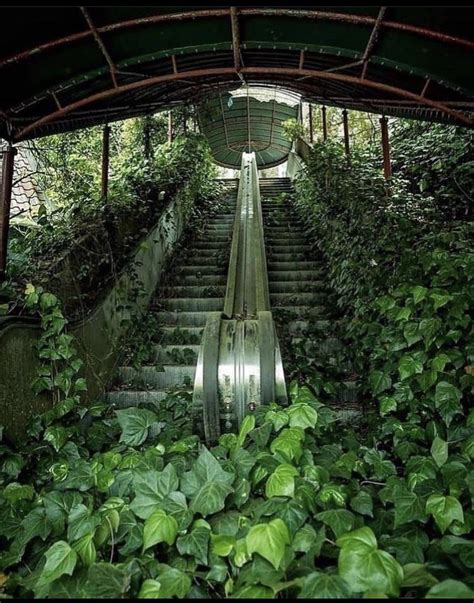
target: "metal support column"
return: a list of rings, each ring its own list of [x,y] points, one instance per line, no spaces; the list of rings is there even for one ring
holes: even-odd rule
[[[1,192],[0,219],[0,283],[5,279],[7,260],[7,252],[9,229],[11,199],[13,182],[14,164],[14,157],[18,151],[9,143],[7,148],[3,153]]]
[[[391,178],[392,174],[390,154],[390,147],[388,127],[388,119],[384,116],[380,119],[381,131],[381,138],[383,154],[383,166],[385,179],[388,180]]]
[[[350,155],[350,151],[349,132],[348,117],[348,113],[346,109],[344,109],[343,112],[343,119],[344,139],[345,151],[348,158]]]
[[[314,141],[313,134],[313,112],[312,105],[313,104],[309,103],[309,134],[310,142],[312,145]]]
[[[323,106],[321,110],[322,116],[322,121],[323,137],[323,141],[326,141],[328,137],[327,126],[327,111],[325,106]]]
[[[109,125],[105,125],[103,129],[102,152],[102,161],[101,184],[101,195],[103,199],[107,199],[108,193],[109,162],[110,148],[110,131],[111,129]]]

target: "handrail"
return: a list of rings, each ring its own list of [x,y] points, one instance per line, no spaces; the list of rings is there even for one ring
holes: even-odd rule
[[[267,270],[263,232],[263,222],[258,181],[258,173],[254,153],[243,153],[233,234],[224,307],[224,316],[229,319],[233,317],[255,317],[259,311],[268,311],[270,307]]]
[[[271,312],[262,214],[257,165],[254,153],[243,153],[227,281],[224,309],[220,317],[214,313],[207,320],[198,357],[193,397],[195,420],[209,443],[215,441],[222,431],[236,430],[247,413],[255,411],[259,405],[275,401],[285,404],[287,397],[283,369],[277,335]]]

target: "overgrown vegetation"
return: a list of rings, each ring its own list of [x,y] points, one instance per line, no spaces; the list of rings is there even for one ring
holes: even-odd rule
[[[113,171],[108,199],[101,198],[98,174],[100,163],[96,148],[100,141],[100,129],[72,135],[72,139],[56,136],[45,143],[46,171],[43,184],[56,203],[52,212],[40,211],[37,218],[37,228],[31,228],[14,236],[11,241],[9,273],[14,287],[3,287],[3,295],[9,295],[11,308],[19,310],[15,293],[21,293],[26,283],[34,281],[68,301],[65,310],[68,315],[89,310],[106,284],[115,279],[129,259],[137,244],[157,221],[164,209],[173,197],[183,204],[194,201],[198,204],[204,199],[216,199],[217,193],[212,181],[215,170],[207,143],[200,135],[188,131],[187,136],[177,136],[170,145],[167,141],[163,121],[148,118],[113,127],[112,150]],[[144,153],[144,129],[147,124],[149,154]],[[57,174],[57,182],[49,175],[48,169]]]
[[[5,551],[0,558],[0,587],[6,597],[129,598],[207,597],[262,598],[384,597],[473,598],[474,546],[472,542],[474,481],[474,415],[470,405],[474,371],[471,315],[473,259],[469,246],[470,224],[456,220],[464,211],[447,215],[436,201],[437,187],[430,189],[435,201],[416,185],[417,176],[395,175],[389,186],[383,181],[375,155],[354,149],[350,168],[339,145],[327,143],[313,149],[307,175],[299,181],[296,205],[327,260],[330,281],[345,319],[341,326],[349,359],[357,369],[365,410],[362,430],[325,405],[312,374],[290,386],[290,407],[267,406],[245,420],[239,434],[223,435],[216,446],[207,449],[191,431],[188,410],[191,400],[187,389],[175,388],[163,402],[115,411],[99,402],[86,408],[76,399],[59,417],[38,417],[19,448],[2,445],[0,467],[0,542]],[[41,313],[45,329],[41,346],[46,387],[59,388],[59,400],[78,395],[85,384],[77,383],[73,342],[61,340],[64,326],[58,302],[37,288],[27,290],[28,301]],[[54,378],[69,369],[69,381]]]
[[[423,163],[423,155],[442,131],[428,129],[427,140],[420,136],[420,127],[404,124],[401,146],[395,146],[394,155],[415,169],[397,171],[390,184],[385,184],[373,154],[354,148],[349,169],[342,146],[330,142],[314,147],[306,175],[300,179],[296,204],[328,262],[330,281],[346,318],[341,330],[349,358],[357,371],[368,414],[367,440],[373,444],[380,464],[375,481],[381,482],[372,502],[384,518],[378,537],[389,543],[388,550],[409,563],[425,563],[425,571],[439,564],[445,577],[455,577],[471,584],[473,561],[466,556],[467,536],[474,526],[472,509],[474,472],[472,466],[474,434],[472,403],[474,360],[472,317],[474,258],[471,250],[472,224],[455,218],[465,217],[466,197],[454,188],[451,176],[453,165],[446,159],[448,171],[430,183],[431,197],[419,182],[432,176],[432,162]],[[456,140],[458,171],[473,177],[467,134],[455,139],[453,128],[444,128],[446,140]],[[450,212],[445,212],[447,195],[450,200]],[[421,162],[416,161],[417,148],[421,149]],[[402,541],[405,553],[396,550]],[[438,527],[433,530],[430,514]],[[442,550],[452,557],[444,560]]]

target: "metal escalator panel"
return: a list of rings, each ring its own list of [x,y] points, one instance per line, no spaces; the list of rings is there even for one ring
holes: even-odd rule
[[[223,313],[209,315],[204,332],[197,363],[193,401],[193,405],[196,421],[207,441],[215,441],[221,433],[237,430],[246,414],[254,412],[259,405],[273,402],[286,403],[287,397],[279,344],[271,312],[262,215],[257,167],[254,153],[243,153],[242,162]]]

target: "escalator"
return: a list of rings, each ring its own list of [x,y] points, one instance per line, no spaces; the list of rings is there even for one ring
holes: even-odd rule
[[[243,153],[240,181],[231,182],[220,210],[208,220],[202,233],[173,262],[168,271],[168,279],[161,283],[150,309],[158,327],[153,331],[155,356],[152,361],[136,369],[130,363],[120,367],[115,384],[106,399],[118,409],[163,400],[169,389],[184,383],[192,394],[191,414],[195,430],[208,442],[216,441],[222,433],[236,431],[247,414],[270,402],[287,403],[286,381],[297,374],[295,356],[305,357],[307,344],[316,347],[323,357],[322,366],[337,365],[337,353],[341,344],[332,334],[335,304],[328,289],[323,258],[312,241],[307,239],[304,228],[291,203],[292,185],[288,178],[259,179],[254,153]],[[353,400],[353,389],[341,371],[339,391],[335,392],[335,401],[346,403]]]

